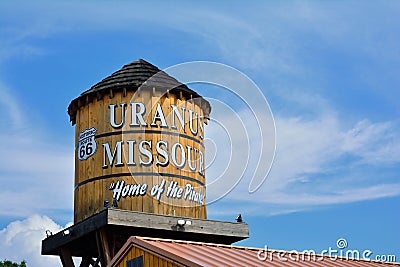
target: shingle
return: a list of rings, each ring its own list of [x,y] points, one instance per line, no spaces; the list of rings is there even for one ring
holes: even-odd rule
[[[111,86],[126,86],[135,85],[133,86],[141,85],[147,80],[152,77],[151,84],[150,86],[162,87],[166,87],[170,89],[174,88],[178,86],[182,86],[182,89],[187,91],[193,94],[197,94],[186,86],[179,82],[174,78],[165,73],[155,66],[146,61],[142,59],[139,59],[131,63],[125,65],[119,70],[115,72],[109,76],[93,86],[88,90],[83,93],[83,95],[89,93],[101,91],[107,89]],[[157,74],[156,79],[153,76]]]
[[[139,59],[131,63],[125,65],[120,69],[96,84],[89,89],[85,91],[78,97],[71,102],[68,108],[68,112],[72,124],[75,124],[76,112],[80,105],[79,101],[84,102],[103,95],[110,92],[110,90],[137,90],[140,86],[143,89],[155,88],[164,91],[168,90],[172,93],[177,93],[181,92],[188,99],[195,98],[202,98],[202,97],[185,85],[150,63],[142,59]],[[208,117],[211,110],[209,103],[203,99],[205,104],[205,117]]]

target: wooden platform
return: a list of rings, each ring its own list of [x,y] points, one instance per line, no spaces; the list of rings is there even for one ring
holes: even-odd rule
[[[64,230],[49,236],[42,241],[42,255],[59,255],[62,261],[67,260],[72,256],[87,258],[102,258],[102,261],[108,262],[119,250],[128,239],[131,236],[153,237],[158,238],[205,242],[209,243],[230,244],[248,238],[249,236],[248,224],[242,223],[178,217],[131,211],[108,208]],[[180,219],[191,222],[183,226],[177,225]]]

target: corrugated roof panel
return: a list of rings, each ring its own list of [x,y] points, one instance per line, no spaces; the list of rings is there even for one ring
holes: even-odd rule
[[[290,251],[281,251],[281,253],[285,253],[285,260],[279,259],[278,254],[280,251],[268,250],[268,257],[264,262],[258,258],[259,249],[221,245],[181,241],[177,241],[146,238],[139,238],[149,244],[160,249],[164,250],[205,267],[219,267],[223,266],[246,267],[257,267],[261,266],[276,267],[389,267],[400,266],[400,263],[389,263],[372,261],[358,260],[347,260],[343,258],[332,259],[327,255],[323,256],[319,255],[310,258],[307,254],[301,253],[289,255]]]
[[[213,266],[214,260],[204,255],[199,254],[194,248],[195,247],[187,246],[186,248],[182,246],[178,245],[173,245],[176,243],[166,242],[157,242],[156,244],[152,244],[159,248],[165,250],[183,258],[189,259],[194,262],[202,262],[202,264],[207,264],[207,266]]]

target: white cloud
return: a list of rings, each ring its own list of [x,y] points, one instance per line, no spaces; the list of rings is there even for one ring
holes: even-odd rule
[[[23,125],[23,117],[21,112],[16,101],[12,96],[6,86],[0,82],[0,93],[2,97],[0,99],[0,113],[2,114],[0,122],[2,126],[7,126],[3,128],[8,129],[6,127],[19,128]]]
[[[398,129],[396,129],[396,125],[390,122],[372,123],[367,120],[361,120],[354,127],[342,135],[342,151],[352,153],[362,158],[364,163],[376,165],[377,164],[398,163],[400,160],[400,139]]]
[[[271,85],[277,89],[276,96],[289,90],[281,103],[288,104],[289,97],[296,102],[302,101],[298,116],[278,113],[276,120],[278,149],[275,163],[271,174],[262,188],[254,196],[247,193],[248,184],[246,178],[236,189],[240,194],[229,194],[228,198],[246,200],[252,202],[313,205],[317,202],[327,204],[349,202],[398,195],[398,186],[389,177],[379,176],[380,184],[362,169],[365,164],[375,167],[398,164],[400,159],[399,130],[394,122],[372,122],[363,118],[349,125],[346,115],[330,110],[323,98],[294,92],[281,77],[274,79],[274,73],[283,73],[293,79],[305,75],[306,85],[299,85],[299,90],[310,91],[309,84],[319,84],[332,83],[335,77],[325,77],[319,61],[314,55],[320,49],[330,49],[339,54],[349,54],[371,60],[369,66],[375,66],[374,62],[398,62],[396,51],[397,37],[391,35],[396,24],[392,14],[385,19],[370,20],[370,15],[390,10],[397,11],[397,3],[350,7],[335,3],[323,4],[318,3],[270,4],[244,7],[240,17],[233,13],[211,12],[211,8],[178,6],[173,7],[168,4],[152,5],[102,2],[94,6],[89,3],[72,2],[48,3],[39,5],[30,3],[28,7],[17,14],[25,18],[15,29],[6,29],[12,38],[1,50],[14,55],[21,51],[32,53],[42,52],[40,48],[30,45],[27,40],[62,32],[123,29],[129,32],[138,32],[150,29],[155,32],[168,28],[192,34],[207,44],[204,48],[210,51],[216,49],[216,54],[230,64],[264,70],[261,79],[273,79]],[[2,213],[20,215],[50,208],[48,199],[52,199],[58,208],[69,208],[72,198],[72,184],[73,157],[68,149],[49,144],[32,128],[27,127],[24,133],[14,128],[0,136],[0,144],[7,153],[0,154],[0,179],[9,186],[0,193],[1,203],[15,198],[14,205],[4,208]],[[8,97],[0,103],[9,110],[15,124],[21,125],[21,115],[13,98]],[[216,144],[221,144],[223,136],[210,133]],[[394,89],[377,87],[384,94],[393,95]],[[218,169],[208,171],[208,180],[222,170]],[[250,127],[247,132],[250,139],[258,134]],[[234,148],[244,152],[246,141]],[[322,182],[317,182],[314,176],[330,177]],[[347,162],[342,158],[348,155],[353,158]],[[362,179],[348,169],[362,174]],[[48,189],[50,184],[60,191]],[[321,86],[321,91],[329,89]],[[332,56],[329,52],[322,55]],[[256,168],[250,164],[249,169]],[[227,122],[232,118],[224,118]]]
[[[49,256],[41,256],[41,242],[46,236],[45,231],[50,230],[53,234],[64,228],[57,224],[47,216],[33,215],[26,219],[12,222],[5,228],[0,230],[0,259],[7,259],[16,262],[26,261],[28,266],[36,267],[37,266],[45,267],[62,266],[59,257]]]
[[[4,186],[0,192],[0,202],[5,204],[0,211],[0,215],[9,216],[27,216],[45,211],[50,212],[58,212],[72,209],[73,175],[73,150],[46,140],[46,133],[38,129],[39,127],[31,125],[29,115],[21,107],[17,100],[9,93],[5,95],[7,101],[0,101],[0,110],[4,111],[2,117],[4,126],[0,134],[0,146],[3,150],[0,154],[0,180]],[[0,87],[0,92],[8,93],[2,89],[5,87]]]
[[[260,189],[255,194],[249,194],[247,190],[251,172],[247,173],[233,191],[225,196],[225,200],[242,202],[248,212],[254,211],[258,214],[265,211],[265,205],[272,205],[268,210],[269,214],[274,214],[279,211],[288,211],[309,209],[322,205],[328,205],[376,199],[396,196],[400,196],[400,185],[397,178],[379,171],[400,163],[400,134],[399,129],[394,122],[379,122],[373,123],[367,120],[362,120],[349,126],[347,121],[325,106],[324,111],[318,116],[305,117],[288,117],[275,114],[275,118],[277,130],[277,154],[270,174]],[[221,151],[227,146],[223,136],[217,132],[209,131],[206,136],[214,140],[215,145],[222,144]],[[210,188],[209,193],[213,199],[225,193],[226,188]],[[246,162],[238,161],[230,164],[232,173],[240,173],[242,167]],[[208,169],[206,176],[211,177],[224,167],[217,164]],[[257,135],[257,128],[246,128],[250,139]],[[247,140],[243,140],[242,147],[235,147],[240,153],[246,149]],[[228,123],[232,120],[228,115],[220,120]],[[243,113],[238,116],[247,121],[251,120]],[[255,169],[255,164],[250,161],[248,169]],[[233,181],[239,177],[232,176]],[[237,210],[236,204],[231,208]],[[235,136],[237,132],[229,133]],[[272,142],[267,138],[265,142]],[[371,173],[371,169],[378,171]]]
[[[13,29],[5,28],[4,33],[8,36],[7,43],[2,43],[3,48],[0,54],[0,58],[7,58],[12,55],[31,54],[35,55],[45,53],[42,48],[28,41],[32,38],[44,38],[56,33],[100,30],[104,31],[117,29],[126,31],[139,33],[145,28],[152,29],[153,33],[167,29],[176,30],[194,36],[203,42],[215,48],[224,55],[229,55],[239,61],[238,63],[248,66],[259,65],[265,62],[265,50],[261,45],[263,37],[260,31],[253,25],[235,16],[227,15],[207,7],[191,3],[190,7],[184,4],[176,5],[160,2],[156,4],[119,1],[109,2],[100,0],[95,6],[91,3],[83,1],[51,2],[25,3],[25,10],[19,10],[18,15],[22,18]],[[7,3],[2,5],[5,15],[12,13],[15,7]]]
[[[277,74],[304,75],[315,71],[308,60],[319,61],[313,57],[317,49],[334,49],[334,51],[346,51],[381,62],[388,60],[394,62],[398,57],[396,46],[398,41],[393,35],[397,19],[398,4],[388,3],[359,5],[353,3],[351,8],[335,3],[302,2],[298,3],[252,3],[221,12],[225,7],[225,3],[217,3],[205,6],[193,3],[189,4],[183,3],[172,5],[168,3],[143,3],[119,1],[100,1],[95,5],[86,1],[52,2],[40,2],[24,3],[26,8],[15,14],[21,18],[14,28],[5,28],[6,40],[10,42],[3,45],[2,53],[11,53],[15,55],[22,52],[36,54],[45,52],[41,48],[26,41],[32,38],[42,38],[57,33],[100,30],[104,31],[117,29],[140,34],[145,30],[153,32],[165,32],[166,28],[189,34],[199,40],[206,50],[214,49],[216,55],[229,64],[258,70],[262,68],[269,77]],[[15,4],[6,3],[2,5],[5,16],[14,12]],[[370,19],[374,16],[382,16],[386,19]],[[386,37],[383,42],[382,33]],[[314,79],[321,78],[313,75]]]

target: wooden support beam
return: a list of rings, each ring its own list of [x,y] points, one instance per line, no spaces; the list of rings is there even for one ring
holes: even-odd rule
[[[63,247],[63,248],[60,249],[60,253],[59,254],[63,267],[75,267],[70,251],[68,248]]]
[[[98,252],[102,267],[108,265],[111,261],[110,251],[108,241],[107,234],[105,230],[105,228],[103,228],[96,232],[96,239]]]
[[[94,261],[91,256],[84,256],[82,259],[81,263],[80,263],[79,267],[88,267],[94,263]]]
[[[101,248],[102,247],[101,244],[99,232],[96,232],[96,240],[98,255],[98,260],[101,261],[102,266],[104,264],[104,260],[103,260],[104,258],[102,254],[103,252]]]
[[[100,267],[99,262],[100,264],[100,258],[97,258],[95,262],[93,263],[93,267]]]
[[[107,231],[106,233],[105,228],[102,228],[100,231],[100,237],[103,250],[107,266],[111,261],[111,259],[109,245],[107,235]]]
[[[124,210],[119,209],[105,209],[99,213],[83,221],[76,224],[69,229],[71,233],[70,235],[64,235],[62,231],[47,237],[42,243],[42,255],[55,255],[59,256],[61,248],[68,247],[72,255],[77,257],[90,256],[96,259],[99,253],[97,242],[99,230],[104,228],[108,231],[111,231],[116,236],[117,244],[123,244],[130,236],[145,236],[159,238],[174,239],[212,243],[231,244],[249,237],[249,231],[247,223],[227,222],[190,218],[185,218],[168,215],[154,214]],[[190,220],[192,225],[176,228],[178,219]],[[111,240],[107,240],[110,247],[109,254],[113,257],[111,244]],[[118,245],[114,248],[119,251]],[[107,238],[112,238],[110,234]]]

